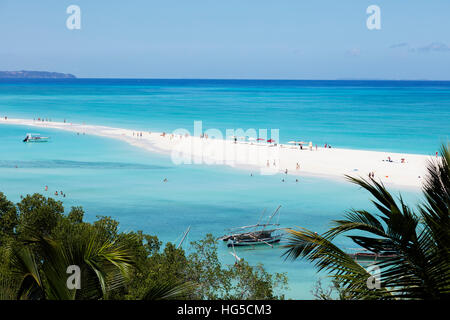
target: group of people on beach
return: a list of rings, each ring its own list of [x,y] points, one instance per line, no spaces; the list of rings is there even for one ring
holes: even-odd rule
[[[37,121],[44,122],[51,122],[52,120],[48,118],[39,118],[41,117],[37,118]],[[33,121],[36,121],[36,118],[33,118]]]
[[[386,160],[383,160],[383,161],[392,163],[394,162],[390,156],[388,156]],[[400,163],[407,163],[406,159],[405,158],[401,158],[400,161]]]
[[[165,132],[163,132],[159,135],[164,138],[169,137],[170,139],[171,140],[175,138],[183,139],[183,135],[179,134],[170,134],[170,135]],[[186,134],[185,132],[184,137],[188,138],[190,136],[187,132]],[[204,138],[206,135],[206,139],[208,137],[205,133],[205,136],[200,136],[200,138]],[[151,135],[151,132],[150,133]]]

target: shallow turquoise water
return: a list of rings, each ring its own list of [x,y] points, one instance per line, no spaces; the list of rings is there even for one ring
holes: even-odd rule
[[[61,121],[65,118],[71,121],[156,131],[171,131],[178,128],[193,130],[193,121],[202,120],[204,128],[233,129],[280,129],[280,141],[298,140],[311,141],[320,145],[328,143],[336,147],[433,154],[438,144],[450,138],[450,82],[412,81],[408,82],[394,81],[266,81],[222,80],[164,80],[76,79],[72,80],[34,80],[0,81],[0,114],[12,117],[42,117]]]
[[[55,191],[63,191],[67,198],[55,197],[63,201],[67,211],[72,206],[82,205],[86,211],[86,220],[93,221],[97,215],[107,215],[119,220],[122,231],[141,230],[156,235],[164,241],[178,242],[187,226],[192,226],[188,241],[199,239],[209,232],[220,237],[227,228],[255,223],[265,207],[269,212],[282,205],[279,222],[284,226],[302,226],[318,232],[325,231],[330,220],[337,218],[349,207],[367,207],[367,194],[346,183],[306,177],[296,183],[294,178],[287,177],[286,183],[281,182],[282,176],[250,176],[248,172],[225,167],[209,166],[174,166],[169,158],[148,153],[123,143],[111,139],[83,136],[52,130],[39,130],[42,134],[51,136],[51,142],[39,144],[24,144],[19,141],[28,128],[17,126],[0,126],[0,143],[7,152],[2,152],[0,164],[0,188],[11,200],[20,201],[20,196],[37,192],[52,196]],[[258,250],[238,249],[236,254],[252,263],[262,262],[270,272],[287,272],[290,286],[289,297],[307,299],[312,286],[318,277],[311,265],[305,262],[284,262],[280,256],[283,251],[279,248]],[[232,263],[233,259],[225,245],[220,244],[220,255],[225,263]],[[408,192],[409,199],[416,201],[414,193]],[[342,245],[351,246],[349,242],[342,239]],[[49,192],[44,191],[45,185],[49,186]],[[167,183],[161,182],[165,178],[169,179]]]
[[[86,220],[93,221],[96,215],[108,215],[119,220],[122,230],[141,230],[156,235],[164,241],[179,241],[184,230],[191,225],[188,241],[198,239],[210,232],[219,237],[227,228],[254,223],[266,207],[269,213],[282,204],[280,221],[283,227],[302,226],[318,232],[325,231],[332,219],[339,218],[349,208],[369,208],[368,194],[345,182],[308,177],[301,178],[299,183],[289,176],[282,182],[284,175],[263,176],[227,167],[192,165],[175,166],[168,157],[152,154],[115,140],[46,129],[37,131],[52,138],[49,143],[25,144],[20,141],[26,133],[37,130],[19,126],[0,126],[0,190],[14,201],[19,201],[21,195],[44,191],[45,184],[49,187],[48,196],[61,189],[68,196],[62,199],[66,207],[81,205],[86,209]],[[204,120],[204,127],[233,128],[239,127],[280,128],[281,137],[307,136],[342,147],[433,153],[440,140],[449,135],[449,84],[393,88],[388,86],[355,86],[341,88],[335,84],[318,87],[313,83],[308,86],[271,84],[201,83],[195,82],[180,84],[151,83],[111,84],[87,82],[69,84],[15,83],[0,84],[0,114],[12,117],[48,117],[55,121],[66,118],[74,121],[155,130],[165,130],[192,126],[192,120]],[[270,272],[287,272],[290,286],[289,297],[304,299],[311,298],[310,291],[318,276],[311,264],[302,261],[283,262],[280,247],[256,250],[238,249],[238,255],[252,263],[263,262]],[[234,263],[229,250],[221,244],[220,255],[225,263]],[[418,203],[418,192],[403,190],[403,194],[410,203]],[[344,246],[353,247],[345,238],[338,240]]]

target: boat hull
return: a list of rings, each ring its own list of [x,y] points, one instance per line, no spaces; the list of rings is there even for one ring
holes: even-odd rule
[[[49,141],[46,139],[31,139],[33,140],[29,140],[23,141],[26,143],[44,143]]]
[[[230,240],[227,244],[228,247],[250,246],[272,244],[280,242],[281,238],[281,236],[277,236],[271,238],[259,239],[259,241],[251,240]]]

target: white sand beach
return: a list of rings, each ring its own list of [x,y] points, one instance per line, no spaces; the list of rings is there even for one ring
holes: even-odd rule
[[[306,144],[301,151],[299,146],[250,142],[197,137],[168,133],[141,131],[95,125],[78,124],[66,122],[55,122],[24,119],[14,119],[1,117],[0,124],[20,125],[32,128],[49,128],[69,131],[79,134],[93,135],[117,139],[151,152],[163,153],[169,155],[174,163],[225,165],[247,169],[254,174],[281,174],[280,179],[284,179],[287,168],[287,175],[311,175],[342,179],[345,174],[367,178],[369,173],[373,171],[375,180],[381,180],[383,184],[417,188],[421,187],[426,170],[427,160],[432,159],[432,156],[386,152],[331,148],[316,147],[310,148]],[[24,129],[24,134],[30,131]]]

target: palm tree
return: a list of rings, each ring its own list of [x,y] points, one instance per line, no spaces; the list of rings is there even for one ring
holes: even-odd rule
[[[40,236],[27,241],[26,245],[19,248],[11,248],[11,258],[15,274],[20,280],[20,287],[17,291],[16,298],[21,299],[60,299],[64,300],[87,299],[97,299],[106,298],[108,292],[124,285],[127,276],[132,263],[131,257],[126,248],[119,245],[113,240],[100,237],[98,233],[94,231],[74,241],[69,240],[64,243]],[[77,266],[80,271],[80,289],[74,289],[67,285],[68,279],[71,276],[69,266]]]
[[[287,259],[305,258],[313,262],[318,269],[330,272],[333,279],[345,288],[346,292],[351,292],[352,298],[361,299],[399,298],[406,299],[448,299],[450,295],[450,261],[449,257],[450,243],[450,157],[449,146],[442,145],[441,150],[441,157],[435,160],[430,160],[427,166],[427,173],[423,187],[424,202],[413,210],[403,201],[400,195],[396,200],[388,191],[383,184],[372,179],[368,180],[345,176],[348,180],[368,191],[376,199],[372,201],[378,211],[376,214],[363,210],[352,210],[346,213],[344,219],[333,221],[333,227],[321,236],[304,228],[288,229],[289,238],[285,255]],[[375,264],[380,269],[379,277],[382,287],[378,290],[370,290],[366,284],[372,275],[332,242],[334,238],[351,231],[362,232],[368,236],[352,235],[348,236],[353,242],[374,253],[389,251],[394,252],[394,256]]]
[[[89,231],[87,235],[76,239],[67,238],[64,242],[56,241],[48,237],[37,236],[27,242],[25,246],[18,248],[10,248],[11,260],[16,277],[8,277],[0,280],[0,299],[49,299],[53,300],[106,299],[112,290],[126,286],[126,281],[134,264],[132,257],[127,249],[119,244],[112,238],[106,238],[95,231]],[[162,300],[185,299],[194,286],[191,282],[181,281],[165,281],[151,285],[142,296],[142,300]],[[80,289],[70,289],[67,283],[71,273],[68,266],[78,266],[80,271]]]

